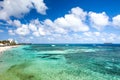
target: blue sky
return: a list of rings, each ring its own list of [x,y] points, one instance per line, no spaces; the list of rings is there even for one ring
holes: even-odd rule
[[[120,7],[119,5],[120,1],[118,0],[88,0],[38,0],[1,0],[0,3],[0,40],[11,39],[13,39],[19,42],[43,43],[102,43],[107,42],[120,43]]]

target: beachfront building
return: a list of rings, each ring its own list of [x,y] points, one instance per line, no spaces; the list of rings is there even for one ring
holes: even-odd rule
[[[8,39],[8,40],[11,46],[12,45],[16,45],[16,42],[18,42],[13,39]]]
[[[12,45],[16,45],[16,42],[13,40],[4,40],[0,41],[0,46],[7,46]]]
[[[2,43],[0,43],[0,47],[3,46],[5,45]]]

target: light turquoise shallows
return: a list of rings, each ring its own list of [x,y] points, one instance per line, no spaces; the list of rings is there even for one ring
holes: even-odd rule
[[[28,45],[20,46],[16,48],[14,48],[5,52],[0,57],[0,80],[120,80],[120,46],[106,46],[96,45],[98,46],[90,45],[84,45],[86,46],[80,45],[67,45],[67,46],[63,44],[63,45],[58,44],[54,46],[53,46],[49,44],[40,44],[38,45]]]

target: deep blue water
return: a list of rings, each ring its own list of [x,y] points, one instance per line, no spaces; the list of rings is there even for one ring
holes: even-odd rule
[[[0,57],[0,80],[120,80],[120,44],[34,44],[32,45],[23,45],[16,48],[14,48],[5,52]]]

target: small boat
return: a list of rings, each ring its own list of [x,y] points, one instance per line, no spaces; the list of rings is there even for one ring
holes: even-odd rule
[[[106,44],[113,44],[111,43],[103,43]]]

